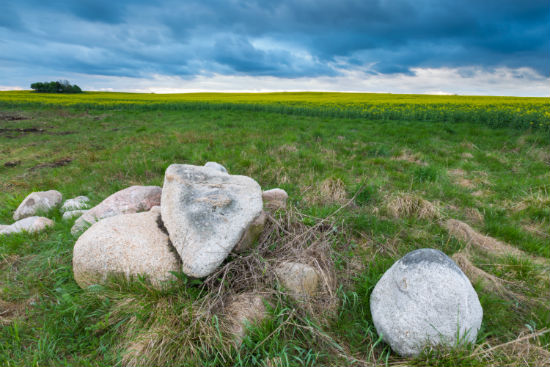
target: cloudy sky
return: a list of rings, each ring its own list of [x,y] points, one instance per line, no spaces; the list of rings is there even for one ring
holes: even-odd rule
[[[21,88],[28,89],[31,82],[67,79],[87,90],[105,90],[151,92],[323,90],[406,93],[515,95],[522,96],[550,96],[550,1],[546,0],[251,0],[27,0],[9,1],[0,1],[0,90]]]

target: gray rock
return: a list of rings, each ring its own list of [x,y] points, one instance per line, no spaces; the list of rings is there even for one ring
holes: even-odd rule
[[[161,288],[164,282],[175,277],[170,273],[180,271],[181,263],[177,255],[171,246],[168,237],[159,226],[159,212],[149,212],[120,215],[102,219],[91,226],[87,231],[82,234],[75,244],[73,252],[73,271],[76,282],[83,288],[93,284],[104,284],[110,275],[123,275],[128,279],[140,275],[145,275],[154,287]]]
[[[72,235],[76,235],[88,226],[101,219],[123,214],[138,213],[136,212],[148,211],[151,207],[160,205],[161,191],[163,190],[157,186],[132,186],[115,193],[111,195],[77,219],[71,230]]]
[[[2,225],[0,228],[0,234],[8,235],[8,234],[25,232],[32,233],[41,231],[46,228],[54,225],[54,223],[51,219],[43,217],[35,216],[27,217],[16,222],[10,225]]]
[[[13,216],[14,220],[19,220],[23,218],[33,216],[39,212],[47,213],[52,209],[56,207],[61,203],[62,199],[62,194],[55,190],[50,190],[48,191],[34,192],[28,195],[22,202],[16,210]]]
[[[285,209],[287,204],[288,195],[285,190],[278,188],[268,190],[263,192],[262,196],[265,208],[273,210]]]
[[[60,210],[64,213],[70,211],[80,210],[89,208],[88,201],[89,203],[89,198],[85,196],[77,196],[79,197],[72,198],[65,201],[62,206]]]
[[[409,253],[395,263],[382,277],[373,290],[370,301],[371,314],[377,331],[396,353],[408,357],[418,355],[424,347],[431,345],[453,346],[465,342],[475,342],[481,324],[483,312],[477,295],[467,277],[453,261],[439,250],[431,249],[419,249]]]
[[[220,164],[216,162],[208,162],[203,166],[205,167],[217,170],[223,173],[228,173],[227,169],[223,166]]]
[[[62,220],[67,221],[76,217],[80,217],[81,216],[89,210],[70,210],[72,211],[67,211],[63,214],[62,219]]]
[[[252,246],[261,234],[264,228],[267,217],[263,210],[260,215],[249,225],[241,239],[233,249],[233,252],[238,253],[243,252],[252,248]]]
[[[248,177],[227,174],[206,167],[172,164],[166,170],[161,203],[162,218],[172,242],[183,262],[183,272],[192,277],[203,277],[212,273],[223,261],[246,233],[248,228],[262,213],[261,189],[257,182]]]
[[[312,267],[306,264],[291,262],[284,262],[275,268],[275,272],[280,282],[289,292],[290,296],[299,301],[305,301],[310,298],[315,296],[317,294],[319,286],[319,276],[316,270]]]

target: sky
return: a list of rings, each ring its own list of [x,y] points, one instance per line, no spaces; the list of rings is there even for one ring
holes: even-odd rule
[[[550,96],[550,0],[301,0],[266,1],[254,0],[47,0],[0,1],[0,90],[29,89],[31,83],[39,81],[68,80],[86,90],[98,90],[158,93],[221,91],[265,92],[270,91],[330,91],[533,96]]]

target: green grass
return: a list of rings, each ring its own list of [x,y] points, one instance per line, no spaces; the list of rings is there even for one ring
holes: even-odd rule
[[[287,323],[293,305],[285,301],[272,306],[268,320],[253,327],[239,350],[217,351],[215,338],[210,348],[199,348],[193,356],[172,346],[165,353],[179,356],[200,365],[299,365],[354,364],[342,354],[371,363],[406,363],[420,365],[483,365],[515,363],[524,357],[499,349],[490,355],[475,354],[470,346],[452,351],[428,351],[417,359],[407,361],[394,354],[377,336],[370,316],[369,297],[376,282],[395,260],[417,247],[434,247],[451,255],[466,246],[449,235],[439,222],[449,217],[464,220],[478,230],[525,251],[529,255],[549,259],[550,145],[546,131],[539,129],[492,128],[485,124],[466,122],[419,121],[300,115],[265,111],[209,109],[104,110],[90,105],[88,109],[66,106],[14,106],[1,108],[0,122],[0,223],[12,223],[12,213],[30,191],[57,189],[67,198],[87,194],[95,205],[114,192],[131,185],[162,185],[164,172],[170,163],[202,164],[216,160],[233,173],[254,177],[264,189],[280,187],[288,191],[290,203],[309,216],[326,217],[359,191],[353,202],[336,216],[335,261],[341,282],[338,292],[340,307],[333,318],[318,326],[313,318]],[[149,323],[184,325],[186,318],[176,318],[200,293],[182,277],[175,289],[159,293],[140,283],[82,290],[74,283],[71,264],[74,239],[70,233],[71,223],[62,223],[60,213],[54,212],[55,226],[41,233],[0,236],[0,306],[17,312],[0,313],[0,366],[120,365],[125,353],[120,336],[132,334]],[[550,328],[549,303],[530,305],[507,300],[475,284],[485,312],[477,342],[492,346],[511,341],[528,331]],[[515,283],[514,289],[533,299],[549,295],[548,273],[542,273],[541,266],[528,260],[479,256],[472,260],[480,269]],[[389,216],[387,206],[390,199],[405,192],[430,201],[440,213],[440,219]],[[450,170],[461,169],[473,187],[461,186]],[[470,218],[469,209],[476,209],[482,214],[482,223]],[[530,342],[548,347],[548,334]],[[13,121],[5,117],[18,115],[27,118]],[[123,300],[135,299],[122,308]],[[31,127],[42,131],[20,131]]]

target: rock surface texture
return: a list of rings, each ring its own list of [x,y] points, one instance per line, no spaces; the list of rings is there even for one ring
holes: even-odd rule
[[[247,326],[262,321],[267,315],[267,311],[265,306],[263,297],[261,295],[253,293],[244,293],[233,297],[227,304],[224,314],[226,323],[227,323],[230,334],[234,335],[236,344],[240,345],[246,333]]]
[[[54,225],[54,223],[51,219],[43,217],[36,216],[32,216],[20,220],[10,225],[4,225],[0,226],[0,234],[20,233],[25,231],[31,233],[37,232]]]
[[[33,216],[39,212],[42,212],[46,213],[60,204],[62,200],[62,195],[59,191],[53,190],[48,191],[34,192],[28,195],[19,206],[16,210],[12,218],[17,221],[24,218]]]
[[[62,206],[60,210],[64,213],[70,211],[72,211],[86,209],[89,207],[87,203],[89,202],[89,198],[85,196],[77,196],[79,197],[72,198],[65,201]]]
[[[83,288],[93,284],[103,284],[110,275],[124,275],[127,279],[140,275],[146,275],[153,286],[161,288],[163,282],[174,278],[170,272],[178,272],[181,268],[181,262],[170,244],[168,236],[159,227],[159,213],[155,211],[120,215],[103,219],[92,225],[87,231],[82,234],[75,244],[73,254],[73,267],[74,277],[79,286]]]
[[[223,166],[220,164],[216,162],[208,162],[203,166],[205,167],[217,170],[223,173],[228,173],[227,169]]]
[[[84,214],[89,210],[70,210],[72,211],[67,211],[63,213],[62,220],[67,221],[73,218],[82,216]]]
[[[311,297],[314,297],[317,293],[319,286],[319,276],[316,270],[312,267],[306,264],[291,262],[283,262],[274,270],[281,283],[290,293],[293,298],[299,301],[304,301]]]
[[[72,235],[76,235],[84,229],[87,225],[92,224],[101,219],[123,214],[135,213],[149,210],[151,207],[160,205],[161,191],[163,190],[157,186],[132,186],[115,193],[108,197],[96,206],[89,210],[76,221],[71,230]]]
[[[469,280],[456,264],[442,252],[434,249],[419,249],[409,253],[395,263],[382,277],[373,290],[370,301],[370,306],[374,324],[379,335],[400,355],[409,357],[418,355],[425,346],[432,345],[454,346],[459,342],[474,342],[481,324],[483,312],[478,297]]]
[[[162,219],[172,242],[183,262],[182,272],[190,276],[199,278],[212,274],[245,235],[249,227],[262,213],[262,192],[258,182],[248,177],[227,174],[213,168],[188,165],[171,164],[166,171],[161,203]]]
[[[276,189],[267,190],[263,192],[262,196],[265,208],[273,210],[285,209],[287,204],[288,195],[285,190],[278,188],[274,188]]]

